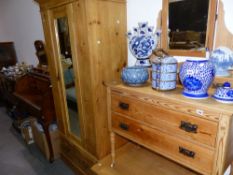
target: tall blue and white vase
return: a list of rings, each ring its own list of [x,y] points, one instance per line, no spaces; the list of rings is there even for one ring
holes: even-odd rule
[[[158,41],[159,35],[160,37],[160,32],[158,31],[154,32],[153,29],[155,27],[150,26],[149,27],[147,22],[140,22],[142,23],[138,23],[138,27],[134,27],[133,29],[133,33],[132,31],[129,31],[127,34],[129,41],[129,48],[131,52],[137,59],[136,64],[134,65],[139,66],[147,67],[151,66],[149,59],[149,58],[151,55],[153,50],[157,47]]]
[[[179,74],[181,82],[183,85],[183,89],[184,87],[182,94],[186,97],[196,99],[200,99],[207,98],[208,96],[208,89],[212,83],[214,79],[215,75],[215,71],[214,66],[211,62],[205,59],[206,60],[186,60],[182,65],[180,69],[180,73]]]

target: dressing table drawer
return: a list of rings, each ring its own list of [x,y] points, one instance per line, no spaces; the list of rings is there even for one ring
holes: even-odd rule
[[[198,171],[209,173],[211,173],[212,165],[213,163],[214,151],[210,149],[200,146],[170,135],[153,128],[144,125],[129,118],[121,116],[116,113],[112,113],[112,127],[113,131],[125,137],[150,149],[167,157],[177,161],[182,164],[188,167],[192,167]]]
[[[216,122],[190,115],[180,112],[178,108],[177,111],[167,109],[162,106],[145,103],[133,98],[112,94],[111,103],[112,112],[113,111],[131,118],[135,120],[146,124],[153,128],[160,130],[169,134],[174,134],[183,138],[188,139],[200,143],[215,147],[216,136],[217,136],[218,123]]]

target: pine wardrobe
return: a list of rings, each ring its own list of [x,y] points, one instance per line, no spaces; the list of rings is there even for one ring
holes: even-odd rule
[[[84,174],[90,171],[89,168],[100,159],[110,153],[110,140],[108,128],[107,113],[107,107],[106,82],[115,81],[119,81],[121,69],[126,65],[127,52],[126,33],[126,0],[35,0],[39,2],[43,26],[50,73],[51,78],[58,125],[61,137],[61,157],[79,173]]]

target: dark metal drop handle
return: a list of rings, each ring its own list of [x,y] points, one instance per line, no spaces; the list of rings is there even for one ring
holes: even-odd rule
[[[120,123],[119,126],[120,128],[126,131],[130,130],[129,129],[129,126],[128,125],[124,123]]]
[[[123,102],[119,102],[119,107],[124,110],[128,110],[129,108],[129,104]]]
[[[195,158],[195,152],[189,150],[182,147],[179,147],[179,153],[180,153],[186,156],[191,158]]]
[[[189,123],[190,122],[181,121],[180,125],[180,129],[184,130],[184,131],[193,133],[197,133],[198,125]]]

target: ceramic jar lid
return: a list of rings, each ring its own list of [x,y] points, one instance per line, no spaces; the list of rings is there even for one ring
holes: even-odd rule
[[[233,104],[233,89],[231,88],[231,84],[229,82],[225,82],[222,87],[218,87],[215,92],[213,96],[213,98],[217,101],[222,103]]]

